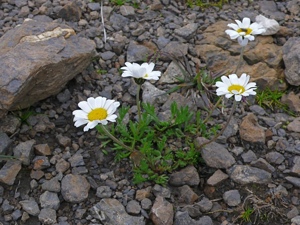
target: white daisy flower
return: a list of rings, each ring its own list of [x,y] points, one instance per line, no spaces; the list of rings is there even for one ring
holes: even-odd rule
[[[153,63],[144,63],[141,65],[140,65],[136,63],[132,63],[126,62],[125,65],[126,65],[125,67],[121,67],[122,70],[124,70],[122,77],[129,77],[138,78],[136,79],[142,78],[148,80],[158,80],[161,75],[161,72],[157,71],[153,71],[155,64]]]
[[[74,125],[77,127],[87,124],[84,128],[84,131],[88,131],[88,130],[93,128],[100,123],[104,125],[105,125],[109,122],[108,121],[112,122],[116,122],[117,115],[114,114],[116,110],[120,105],[120,103],[114,100],[109,100],[104,97],[99,97],[95,98],[91,97],[86,101],[82,101],[78,103],[79,108],[81,108],[81,110],[77,110],[73,111],[74,119],[72,120],[76,123]]]
[[[218,96],[225,95],[226,98],[231,98],[234,94],[236,102],[237,101],[241,101],[242,97],[243,96],[256,95],[256,92],[254,91],[257,87],[255,82],[250,82],[249,84],[250,76],[245,73],[243,73],[239,79],[236,74],[232,74],[227,77],[228,76],[222,76],[221,78],[222,82],[220,81],[216,82],[216,86],[218,87],[216,90]]]
[[[229,27],[233,29],[234,30],[228,30],[224,31],[229,35],[231,39],[235,39],[237,38],[240,45],[242,46],[246,46],[248,42],[248,41],[252,41],[255,39],[254,35],[261,34],[265,32],[266,31],[264,27],[261,25],[255,22],[251,24],[251,22],[249,18],[243,18],[243,21],[235,20],[237,24],[232,23],[228,24]]]

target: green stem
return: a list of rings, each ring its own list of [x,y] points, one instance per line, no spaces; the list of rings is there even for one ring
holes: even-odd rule
[[[141,111],[140,98],[140,94],[141,86],[139,83],[138,85],[136,97],[136,99],[138,114],[138,121],[140,124],[141,118]]]
[[[239,68],[243,58],[243,55],[245,46],[242,46],[239,59],[235,72],[236,75],[237,73],[237,72]]]
[[[100,124],[101,129],[103,130],[106,135],[116,143],[123,147],[127,150],[131,152],[135,151],[134,150],[126,145],[121,141],[114,136],[107,130],[103,124]]]
[[[236,109],[236,105],[237,105],[235,100],[234,100],[232,109],[228,119],[225,125],[219,133],[210,140],[209,141],[204,143],[199,146],[199,150],[200,149],[204,146],[213,142],[221,135],[222,135],[225,130],[229,124],[230,121],[232,117],[234,112]]]

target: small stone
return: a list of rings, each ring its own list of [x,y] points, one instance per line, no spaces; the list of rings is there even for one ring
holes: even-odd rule
[[[39,170],[35,171],[37,170],[31,170],[30,176],[32,179],[39,180],[45,175],[43,171]]]
[[[173,185],[174,186],[183,186],[181,185],[197,186],[200,182],[200,180],[199,175],[196,168],[193,166],[189,166],[177,172],[171,174],[169,180],[169,184]]]
[[[97,11],[100,10],[100,3],[96,2],[91,2],[87,4],[89,9],[93,11]]]
[[[21,218],[22,214],[20,210],[18,209],[14,211],[11,215],[14,221],[19,220],[17,219]]]
[[[8,147],[11,145],[12,141],[8,136],[6,133],[0,132],[0,154],[4,154],[2,155],[6,154]]]
[[[252,166],[266,171],[272,173],[276,171],[277,170],[264,159],[262,158],[257,159],[259,160],[253,161],[249,164]]]
[[[142,209],[149,210],[150,209],[152,205],[152,201],[150,199],[146,198],[145,198],[141,201],[141,205]]]
[[[37,144],[39,145],[34,145],[34,151],[36,155],[48,156],[52,154],[52,153],[48,144]]]
[[[33,168],[35,170],[40,170],[45,169],[50,167],[50,163],[48,157],[44,156],[37,156],[31,161],[34,163]]]
[[[97,188],[96,196],[100,198],[110,198],[112,194],[112,191],[110,187],[108,186],[101,186]]]
[[[36,201],[32,200],[24,200],[19,202],[21,205],[24,211],[25,211],[30,215],[35,216],[39,215],[40,211],[39,207]]]
[[[300,223],[300,216],[295,216],[295,217],[291,219],[291,221],[293,224],[291,225],[299,225]]]
[[[299,212],[297,208],[298,207],[291,207],[293,208],[289,211],[288,211],[286,215],[288,219],[291,219],[295,217],[299,214]]]
[[[249,151],[241,155],[241,158],[242,156],[244,162],[247,163],[249,163],[253,161],[257,160],[257,157],[253,151],[249,150]]]
[[[65,201],[73,203],[79,203],[87,199],[89,190],[90,189],[90,185],[86,179],[86,178],[80,175],[76,175],[68,174],[62,179],[61,184],[61,192],[63,197]]]
[[[252,113],[249,113],[248,115],[243,118],[241,123],[240,126],[240,130],[239,128],[241,138],[245,141],[252,143],[264,144],[265,142],[265,132],[263,128],[258,124],[258,120],[256,116]]]
[[[204,212],[209,212],[211,209],[213,205],[213,202],[208,199],[209,198],[204,197],[201,201],[196,203],[195,205],[197,208],[198,206],[200,211],[206,213]]]
[[[281,153],[277,152],[270,152],[266,154],[266,159],[269,163],[279,165],[285,160],[285,158]]]
[[[71,146],[71,139],[68,137],[63,136],[60,134],[56,136],[57,139],[60,145],[63,147]]]
[[[295,112],[300,112],[300,94],[298,93],[296,94],[292,91],[288,93],[283,95],[281,99],[281,102],[288,105],[288,108]]]
[[[57,172],[59,172],[63,173],[69,169],[70,167],[70,163],[65,160],[62,158],[58,160],[55,166]]]
[[[21,162],[17,160],[10,160],[9,162],[8,160],[0,170],[0,182],[2,182],[8,185],[13,185],[17,175],[21,169]]]
[[[56,223],[57,222],[56,217],[56,211],[54,209],[48,208],[44,208],[44,210],[43,208],[38,216],[40,222],[46,225],[51,225]]]
[[[40,196],[40,204],[42,208],[50,208],[55,210],[59,210],[58,209],[60,205],[60,201],[58,197],[57,193],[46,191],[41,195]]]
[[[218,143],[214,142],[212,142],[201,147],[201,155],[207,165],[214,168],[228,168],[234,164],[235,163],[235,159],[224,146]],[[207,139],[202,137],[198,137],[195,141],[195,145],[197,148],[208,141]]]
[[[93,217],[99,220],[99,221],[103,221],[104,225],[109,220],[109,224],[118,225],[130,224],[131,225],[145,225],[145,222],[144,217],[131,216],[126,212],[124,207],[118,200],[109,198],[104,198],[106,199],[103,199],[98,203],[92,207],[89,210]]]
[[[288,177],[285,177],[286,180],[290,182],[295,186],[299,188],[300,188],[300,178],[296,177],[286,176]]]
[[[131,16],[135,15],[134,8],[132,6],[122,5],[120,8],[120,13],[124,16]]]
[[[5,215],[6,214],[13,213],[11,212],[15,209],[14,208],[12,205],[10,205],[9,201],[5,199],[2,204],[1,209]]]
[[[183,185],[183,186],[178,188],[179,192],[179,196],[178,201],[182,203],[188,204],[192,204],[197,200],[199,196],[187,185]]]
[[[289,125],[288,123],[287,130],[293,132],[298,132],[299,134],[300,130],[300,117],[295,118],[291,123],[290,121]]]
[[[17,158],[22,162],[22,164],[27,166],[30,165],[32,156],[33,156],[33,145],[34,145],[36,141],[34,140],[31,140],[23,142],[20,143],[13,149],[14,155]]]
[[[73,167],[84,166],[85,164],[83,160],[83,156],[80,154],[77,153],[73,155],[68,161],[70,162],[72,168]]]
[[[279,23],[275,20],[273,19],[269,19],[266,17],[262,15],[257,15],[255,19],[257,23],[264,27],[266,31],[261,34],[261,35],[265,35],[265,36],[269,35],[273,35],[277,33],[279,31],[280,27]]]
[[[160,196],[156,197],[156,198],[152,208],[151,207],[150,217],[154,224],[158,224],[171,225],[173,224],[173,221],[174,213],[172,204],[165,200],[163,197]]]
[[[134,215],[138,215],[140,213],[141,209],[141,207],[139,203],[135,200],[130,200],[132,201],[129,201],[126,207],[126,211],[130,214]]]
[[[57,177],[55,177],[49,180],[50,181],[45,181],[42,185],[42,189],[46,191],[55,192],[60,192],[61,189],[60,184],[60,183]]]
[[[67,21],[79,21],[81,16],[81,11],[80,7],[75,4],[77,3],[71,2],[69,3],[68,3],[58,12],[58,16],[63,19]]]
[[[187,39],[189,38],[193,35],[194,35],[197,30],[198,26],[198,24],[196,23],[190,23],[180,28],[174,30],[174,33],[179,36],[185,38],[183,39]]]
[[[157,197],[157,196],[161,196],[165,198],[169,198],[171,197],[171,193],[169,189],[161,186],[157,184],[155,184],[152,190],[153,194]]]
[[[213,186],[215,186],[227,179],[229,176],[220,170],[218,170],[207,180],[207,184]]]
[[[151,187],[148,187],[144,189],[137,190],[136,193],[135,199],[139,201],[141,201],[146,198],[149,198],[151,195]]]
[[[241,202],[241,198],[240,194],[238,190],[229,190],[231,191],[227,191],[223,194],[223,198],[227,205],[232,206],[232,207],[235,206],[239,205]]]
[[[268,172],[264,170],[253,167],[246,165],[236,165],[227,170],[227,172],[231,179],[240,184],[244,184],[255,183],[264,184],[271,181],[271,173]]]

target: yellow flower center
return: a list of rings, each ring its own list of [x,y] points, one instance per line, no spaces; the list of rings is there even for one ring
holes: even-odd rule
[[[247,34],[245,35],[248,35],[252,33],[252,29],[248,28],[240,28],[236,31],[239,33],[243,32]]]
[[[245,88],[242,86],[238,84],[234,84],[230,86],[229,85],[228,90],[229,92],[234,94],[233,91],[235,91],[239,93],[244,93],[245,92]]]
[[[100,120],[106,119],[108,114],[107,115],[107,110],[103,108],[98,108],[94,109],[90,112],[88,114],[88,119],[89,121]]]
[[[144,78],[146,78],[150,75],[146,74],[145,73]]]

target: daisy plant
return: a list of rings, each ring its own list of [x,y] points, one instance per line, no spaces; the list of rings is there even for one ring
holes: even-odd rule
[[[85,125],[83,129],[85,132],[96,127],[99,132],[106,135],[99,138],[109,138],[116,143],[112,149],[116,151],[116,155],[115,159],[118,160],[128,157],[133,161],[134,167],[133,171],[134,175],[133,179],[134,183],[140,183],[146,181],[154,181],[160,184],[164,184],[168,181],[165,173],[187,165],[196,163],[200,156],[199,150],[195,149],[193,141],[195,136],[212,137],[209,141],[197,147],[200,148],[216,140],[224,131],[228,125],[236,108],[236,104],[251,95],[256,95],[256,91],[257,87],[255,82],[250,82],[250,76],[243,72],[239,78],[237,74],[243,54],[243,50],[247,43],[254,40],[254,35],[263,33],[265,29],[257,23],[251,23],[249,18],[244,18],[242,21],[236,20],[237,25],[232,23],[227,25],[233,29],[224,31],[233,39],[237,39],[242,48],[240,56],[235,72],[227,76],[221,76],[220,80],[214,84],[214,78],[211,84],[211,88],[216,87],[215,93],[219,98],[215,105],[211,108],[204,120],[200,115],[201,111],[192,112],[186,107],[178,108],[175,102],[171,106],[171,113],[170,118],[161,120],[157,114],[154,106],[147,104],[141,104],[140,95],[141,85],[148,80],[159,80],[161,73],[160,71],[154,71],[155,64],[151,62],[142,64],[126,62],[124,67],[121,67],[123,78],[133,78],[138,87],[136,97],[138,121],[130,120],[126,123],[124,119],[129,112],[129,107],[121,107],[117,116],[116,112],[120,104],[118,101],[108,99],[104,97],[88,98],[87,101],[82,101],[77,104],[80,109],[73,111],[74,119],[74,125],[77,127]],[[218,128],[212,129],[207,129],[207,121],[211,116],[212,112],[225,98],[229,99],[233,99],[233,106],[227,121],[219,133],[215,134]],[[204,77],[199,73],[196,88],[202,85]],[[182,149],[178,149],[174,150],[172,143],[176,143],[178,140],[182,145]],[[114,123],[109,131],[105,127],[109,122]],[[109,142],[104,141],[103,147]]]
[[[255,35],[261,34],[265,32],[266,31],[264,27],[256,22],[252,23],[251,22],[249,18],[245,17],[242,21],[238,20],[235,20],[237,24],[233,23],[228,24],[228,27],[232,28],[225,31],[226,34],[230,36],[231,39],[237,39],[239,44],[243,47],[241,49],[239,61],[236,68],[235,73],[237,73],[237,71],[241,62],[243,56],[243,52],[245,47],[248,43],[250,41],[254,41],[255,39]]]
[[[128,150],[132,152],[133,150],[111,134],[104,126],[108,124],[108,122],[116,122],[117,115],[115,114],[116,110],[120,105],[120,103],[114,100],[110,100],[104,97],[99,97],[95,98],[91,97],[86,101],[82,101],[78,103],[79,110],[73,111],[74,119],[73,119],[75,127],[79,127],[85,124],[84,130],[85,132],[99,125],[109,138],[110,138],[114,141]]]
[[[228,24],[228,27],[232,28],[234,30],[226,30],[225,33],[229,35],[231,39],[237,39],[239,44],[242,46],[246,46],[248,43],[248,41],[254,41],[255,39],[254,35],[256,35],[264,33],[266,31],[264,27],[261,25],[255,22],[251,24],[251,22],[249,18],[245,17],[246,18],[243,18],[242,22],[239,20],[235,20],[236,22],[236,24],[232,23]]]
[[[141,113],[140,98],[139,93],[140,95],[141,85],[147,80],[158,80],[161,75],[161,71],[153,71],[155,64],[151,62],[152,63],[145,63],[141,64],[126,62],[124,67],[121,67],[122,71],[123,69],[122,77],[133,77],[135,81],[138,86],[136,97],[137,106],[138,110],[138,114],[139,122],[141,119]]]

